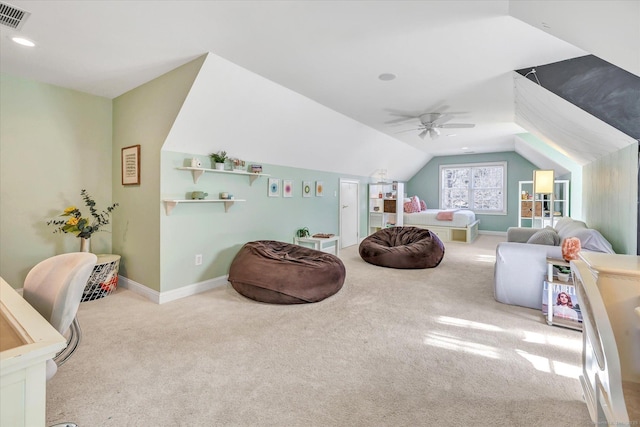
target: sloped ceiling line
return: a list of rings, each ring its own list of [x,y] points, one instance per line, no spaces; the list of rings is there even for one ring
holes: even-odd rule
[[[545,65],[535,66],[535,73],[531,73],[532,68],[517,70],[518,73],[539,84],[544,88],[594,116],[636,140],[640,141],[640,77],[626,71],[593,55],[579,57]]]
[[[608,153],[614,152],[635,142],[634,138],[624,133],[526,78],[518,73],[514,73],[515,113],[515,119],[518,124],[580,165],[585,165]]]

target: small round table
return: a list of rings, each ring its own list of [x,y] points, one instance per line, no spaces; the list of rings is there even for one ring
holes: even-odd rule
[[[83,292],[82,302],[96,300],[104,297],[108,295],[116,289],[118,281],[118,277],[119,265],[121,256],[112,254],[97,254],[98,260],[88,281]]]

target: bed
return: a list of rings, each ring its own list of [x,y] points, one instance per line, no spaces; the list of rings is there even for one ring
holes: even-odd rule
[[[452,210],[429,209],[415,213],[403,213],[403,225],[429,229],[436,234],[444,242],[448,242],[452,241],[470,243],[474,241],[478,235],[478,226],[480,221],[477,219],[474,212],[466,209]],[[441,217],[450,217],[452,220],[446,220],[438,219],[439,215]]]

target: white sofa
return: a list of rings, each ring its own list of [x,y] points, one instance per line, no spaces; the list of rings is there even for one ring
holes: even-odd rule
[[[542,287],[547,271],[547,258],[562,259],[562,250],[560,245],[565,238],[576,237],[580,239],[582,250],[607,253],[614,253],[610,243],[596,230],[588,228],[584,222],[567,217],[563,217],[554,225],[554,229],[537,229],[512,227],[507,230],[507,242],[500,242],[496,249],[496,260],[494,268],[494,297],[498,302],[541,310],[542,302]],[[534,243],[543,241],[547,244]]]

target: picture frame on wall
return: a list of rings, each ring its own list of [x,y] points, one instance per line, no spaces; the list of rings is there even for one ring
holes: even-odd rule
[[[121,177],[122,185],[140,185],[140,145],[132,145],[134,146],[124,147],[121,151]]]
[[[312,196],[311,190],[312,190],[311,184],[312,185],[311,181],[303,181],[302,186],[302,196],[307,198]]]
[[[280,179],[276,178],[269,178],[268,183],[268,196],[271,197],[280,197]]]
[[[322,197],[324,192],[324,190],[323,181],[316,181],[316,196],[318,197]]]
[[[288,198],[293,197],[293,181],[291,180],[283,180],[283,197],[287,197]]]

